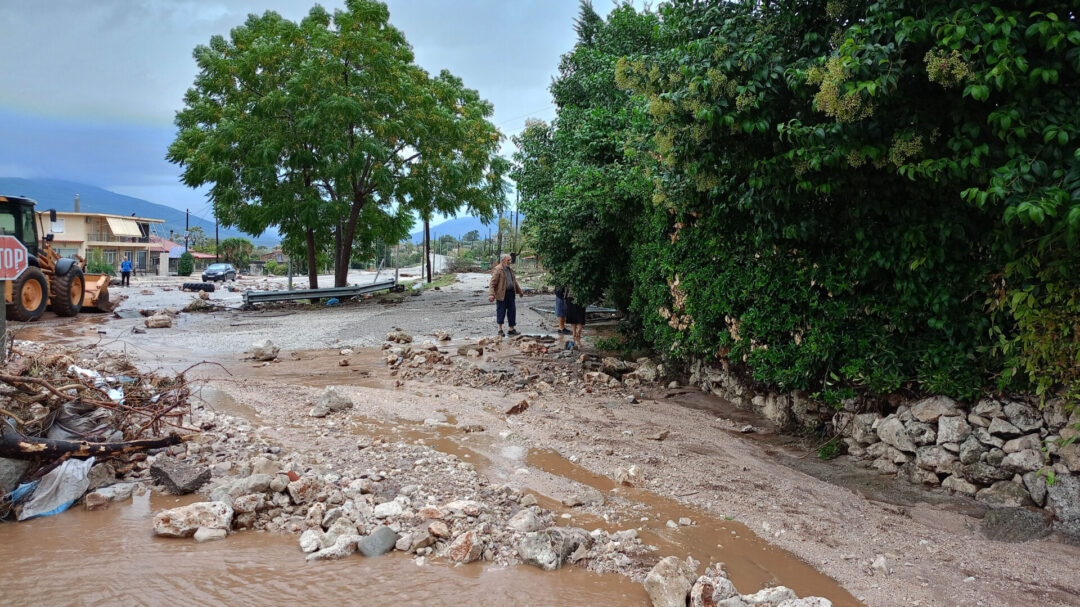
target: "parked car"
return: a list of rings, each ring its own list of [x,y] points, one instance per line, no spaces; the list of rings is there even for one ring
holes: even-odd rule
[[[225,263],[215,263],[207,267],[202,274],[202,282],[220,281],[224,281],[228,280],[235,281],[238,273],[236,269],[233,265]]]

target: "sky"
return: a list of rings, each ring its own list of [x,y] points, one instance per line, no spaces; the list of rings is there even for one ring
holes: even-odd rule
[[[172,120],[197,72],[191,51],[217,34],[226,35],[250,14],[272,10],[293,21],[301,20],[316,2],[297,0],[0,0],[0,83],[0,177],[55,178],[91,184],[210,218],[212,214],[204,192],[187,188],[179,181],[180,169],[163,158],[176,132]],[[521,130],[527,118],[550,120],[556,114],[548,89],[561,57],[576,41],[572,23],[579,10],[578,0],[388,0],[392,23],[403,32],[413,47],[417,63],[433,74],[446,68],[495,105],[493,121],[507,137],[503,150],[508,157],[513,150],[509,137]],[[597,11],[606,14],[615,4],[610,0],[593,0]],[[320,2],[330,11],[343,6],[342,0]]]

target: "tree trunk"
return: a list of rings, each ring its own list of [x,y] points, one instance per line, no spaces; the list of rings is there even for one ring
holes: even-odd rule
[[[107,443],[97,443],[82,441],[58,440],[25,436],[9,427],[0,426],[0,457],[20,459],[34,459],[40,457],[52,459],[63,456],[84,457],[128,453],[150,449],[162,448],[182,443],[189,438],[174,433],[163,438]]]
[[[427,282],[432,283],[432,264],[433,260],[431,256],[430,237],[430,232],[429,221],[425,219],[424,226],[425,257],[427,265]]]
[[[340,240],[335,243],[336,255],[345,262],[335,267],[335,287],[342,287],[347,286],[348,261],[351,257],[351,252],[357,223],[362,209],[367,200],[367,196],[361,196],[354,192],[353,204],[344,227],[344,234],[340,235]]]
[[[309,288],[314,289],[318,289],[318,272],[316,254],[315,236],[313,229],[308,228],[306,231],[307,259],[309,282]]]

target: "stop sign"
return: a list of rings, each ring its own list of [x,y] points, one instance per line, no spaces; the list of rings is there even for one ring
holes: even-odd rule
[[[28,252],[25,246],[16,237],[9,235],[0,235],[0,280],[13,280],[19,277],[28,267]]]

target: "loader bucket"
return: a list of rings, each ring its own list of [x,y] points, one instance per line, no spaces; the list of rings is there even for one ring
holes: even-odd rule
[[[96,310],[102,312],[111,312],[116,305],[110,301],[108,286],[111,276],[104,274],[85,274],[85,295],[83,305],[83,310]]]

